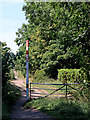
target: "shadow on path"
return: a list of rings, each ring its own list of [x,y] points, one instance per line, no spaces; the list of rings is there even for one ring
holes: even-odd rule
[[[41,112],[36,109],[32,108],[28,109],[24,109],[24,107],[22,107],[26,100],[26,97],[24,93],[22,93],[22,95],[14,106],[13,105],[11,116],[11,120],[18,119],[18,120],[21,119],[26,119],[24,120],[31,119],[39,119],[39,120],[41,119],[46,120],[44,119],[49,120],[50,120],[51,117],[47,115],[46,114]]]

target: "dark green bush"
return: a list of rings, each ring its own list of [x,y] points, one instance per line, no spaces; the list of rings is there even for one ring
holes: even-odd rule
[[[43,82],[47,80],[48,78],[46,75],[45,71],[43,69],[39,70],[37,69],[34,75],[34,80],[32,81],[37,82]]]
[[[64,83],[69,82],[74,82],[72,83],[76,82],[81,83],[86,82],[87,78],[87,77],[83,70],[79,69],[62,69],[58,70],[58,79]]]

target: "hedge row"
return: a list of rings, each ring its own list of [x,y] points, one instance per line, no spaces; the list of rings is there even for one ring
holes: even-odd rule
[[[76,82],[81,83],[86,82],[87,77],[83,70],[79,69],[62,69],[58,70],[58,79],[63,83],[71,82],[74,83]]]

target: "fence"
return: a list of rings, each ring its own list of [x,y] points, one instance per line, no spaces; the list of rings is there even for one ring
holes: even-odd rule
[[[47,97],[52,95],[52,93],[54,97],[56,96],[60,97],[61,96],[62,98],[62,95],[65,95],[66,99],[68,96],[68,90],[74,89],[75,90],[79,92],[78,89],[80,88],[75,88],[71,86],[81,84],[79,83],[70,83],[60,84],[56,84],[42,83],[30,83],[30,99],[35,98]],[[55,89],[55,87],[54,88],[54,89],[49,88],[45,87],[46,88],[36,87],[34,86],[33,88],[32,85],[46,85],[44,86],[48,85],[46,86],[50,85],[54,85],[53,86],[55,85],[56,87],[57,85],[61,87]],[[58,94],[54,94],[56,92],[60,90],[64,90],[65,90],[65,94],[59,94],[61,93]],[[53,90],[53,92],[52,92],[48,94],[48,93],[44,93],[40,92],[40,90],[45,90],[45,91],[46,92],[46,90],[48,91],[49,89],[49,91]],[[37,88],[37,92],[36,90]],[[64,88],[65,89],[63,89],[63,88]]]

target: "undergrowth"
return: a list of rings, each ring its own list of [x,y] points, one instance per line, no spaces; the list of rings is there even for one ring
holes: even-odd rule
[[[9,82],[6,84],[7,85],[3,87],[2,90],[2,120],[7,120],[5,119],[9,120],[10,118],[10,113],[12,105],[14,105],[17,100],[21,94],[20,90],[18,90],[15,86],[11,85]]]
[[[67,119],[68,120],[73,120],[71,119],[75,120],[73,119],[77,120],[75,119],[80,120],[87,120],[88,118],[89,113],[87,112],[89,112],[88,108],[88,104],[86,103],[82,103],[79,101],[69,100],[58,98],[42,98],[40,99],[32,100],[25,105],[24,107],[26,108],[31,107],[29,108],[34,107],[40,110],[41,111],[42,111],[50,115],[55,118],[61,118],[63,120]]]

